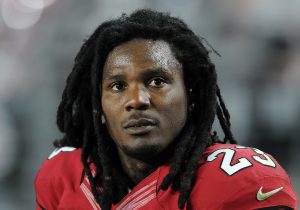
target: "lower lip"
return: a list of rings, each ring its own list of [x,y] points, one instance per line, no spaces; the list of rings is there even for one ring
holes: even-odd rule
[[[139,135],[146,134],[152,131],[156,126],[154,125],[149,125],[145,126],[133,127],[125,128],[125,132],[131,135]]]

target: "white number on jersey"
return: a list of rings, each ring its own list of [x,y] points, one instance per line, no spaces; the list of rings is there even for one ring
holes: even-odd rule
[[[225,148],[226,149],[221,149],[217,150],[211,154],[207,157],[207,161],[211,162],[212,161],[216,159],[219,154],[224,153],[224,156],[221,165],[221,169],[227,173],[228,175],[232,175],[241,170],[250,166],[252,166],[252,163],[248,160],[245,158],[241,158],[237,159],[237,163],[233,164],[231,164],[233,158],[235,153],[235,151],[231,149]]]
[[[221,169],[225,172],[230,176],[244,169],[253,165],[248,159],[244,157],[237,159],[237,163],[232,163],[232,161],[234,157],[236,151],[232,149],[226,148],[222,149],[219,149],[215,151],[207,157],[207,161],[209,162],[214,161],[222,152],[224,155],[221,164]],[[255,160],[255,161],[267,166],[273,167],[277,166],[275,164],[269,156],[261,150],[253,148],[253,151],[257,153],[258,154],[251,157]],[[237,145],[236,149],[244,149],[248,147],[238,146]],[[265,160],[259,156],[257,155],[261,155],[264,156]]]
[[[252,156],[256,161],[264,165],[270,166],[275,168],[276,166],[275,164],[269,156],[262,151],[258,149],[254,148],[252,149],[258,154],[263,155],[265,159],[263,159],[258,156]]]
[[[70,152],[75,150],[77,148],[71,147],[67,147],[67,146],[65,147],[57,148],[49,155],[48,159],[50,159],[54,157],[60,153],[61,152]]]

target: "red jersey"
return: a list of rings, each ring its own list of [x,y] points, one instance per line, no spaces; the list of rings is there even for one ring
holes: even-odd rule
[[[294,191],[289,177],[273,157],[257,149],[237,145],[221,144],[215,144],[207,148],[200,161],[201,165],[196,172],[195,182],[193,188],[186,205],[184,209],[217,210],[242,210],[258,209],[266,207],[279,206],[283,207],[275,209],[297,209],[297,197]],[[77,149],[70,147],[63,147],[55,150],[43,164],[35,180],[36,197],[37,201],[36,209],[75,209],[94,210],[101,209],[95,200],[91,192],[87,177],[81,182],[83,167],[81,161],[81,149]],[[167,164],[161,166],[139,183],[118,203],[112,206],[112,210],[127,210],[140,209],[149,210],[157,209],[174,210],[178,209],[178,201],[179,191],[174,192],[170,186],[166,191],[158,190],[163,179],[168,173],[170,166]]]

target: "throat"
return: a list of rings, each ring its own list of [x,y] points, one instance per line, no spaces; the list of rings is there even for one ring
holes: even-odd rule
[[[133,185],[134,186],[140,182],[153,172],[161,165],[163,164],[160,158],[156,158],[156,160],[141,160],[134,158],[131,157],[125,154],[121,151],[119,151],[120,162],[124,173],[126,174],[131,181]]]
[[[144,154],[141,158],[135,155],[130,154],[122,149],[118,148],[119,157],[120,159],[121,167],[123,171],[129,178],[133,184],[134,186],[140,182],[153,172],[160,166],[166,163],[169,159],[173,153],[173,148],[169,145],[168,149],[155,155],[148,156]]]
[[[138,160],[133,160],[125,162],[124,163],[121,159],[123,171],[126,173],[133,183],[133,185],[135,185],[142,181],[144,179],[154,171],[156,170],[158,166],[156,165],[149,164]]]

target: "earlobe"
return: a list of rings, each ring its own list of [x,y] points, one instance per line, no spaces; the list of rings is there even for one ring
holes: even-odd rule
[[[101,118],[101,123],[103,124],[107,123],[106,122],[104,115],[102,113]]]

